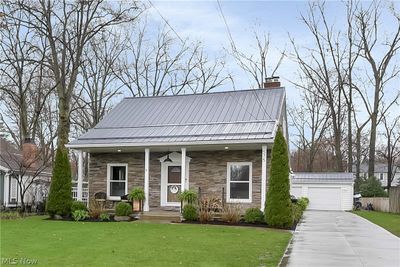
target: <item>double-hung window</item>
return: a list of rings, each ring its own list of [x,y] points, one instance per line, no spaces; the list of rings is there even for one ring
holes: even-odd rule
[[[229,162],[227,165],[227,203],[251,203],[252,199],[252,162]]]
[[[114,163],[116,164],[108,164],[107,175],[107,193],[108,199],[113,200],[120,200],[120,197],[127,194],[127,190],[128,186],[127,181],[128,177],[128,165],[126,164]]]

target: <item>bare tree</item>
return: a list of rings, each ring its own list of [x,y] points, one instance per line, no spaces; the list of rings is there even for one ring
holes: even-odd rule
[[[386,188],[390,189],[396,173],[397,169],[396,163],[400,157],[400,116],[395,117],[391,123],[388,120],[386,116],[383,119],[384,131],[382,135],[386,141],[386,145],[382,145],[380,149],[378,148],[377,154],[384,159],[387,163],[387,183]]]
[[[302,106],[298,108],[292,108],[289,112],[292,126],[296,129],[296,141],[292,143],[297,147],[298,151],[303,151],[307,158],[302,158],[306,163],[305,171],[312,172],[313,170],[315,158],[320,148],[326,133],[329,129],[329,110],[327,110],[325,104],[322,99],[319,99],[318,96],[307,90],[303,90],[301,94],[303,102]],[[303,85],[307,88],[311,88],[313,84]]]
[[[354,22],[354,30],[358,33],[360,41],[360,55],[369,64],[371,73],[366,74],[371,86],[373,87],[372,94],[373,103],[370,105],[366,95],[360,92],[361,96],[370,116],[370,133],[368,175],[374,176],[377,129],[380,119],[385,114],[380,114],[380,111],[384,113],[394,104],[397,102],[400,90],[397,91],[397,96],[390,101],[385,108],[382,108],[383,101],[385,92],[387,91],[386,84],[391,80],[399,75],[400,69],[396,63],[396,57],[400,48],[400,16],[392,7],[391,11],[393,15],[394,22],[393,26],[394,32],[390,33],[382,37],[378,34],[380,22],[381,7],[379,2],[375,1],[367,8],[363,8],[361,5],[356,14],[356,18]],[[380,44],[380,51],[375,53],[375,51]],[[385,42],[380,43],[380,38]]]
[[[92,39],[84,50],[83,56],[84,62],[77,83],[77,90],[73,97],[75,101],[73,105],[71,117],[72,123],[75,127],[75,134],[79,135],[94,127],[112,107],[113,101],[117,96],[121,94],[121,88],[123,85],[117,83],[117,76],[115,72],[125,47],[122,36],[113,31],[112,34],[99,34],[99,36]]]
[[[344,100],[344,90],[346,67],[344,63],[346,58],[346,47],[340,46],[342,36],[340,32],[336,32],[333,26],[328,25],[325,10],[324,3],[312,3],[309,7],[309,11],[307,16],[302,15],[301,20],[306,25],[314,40],[315,48],[299,48],[292,37],[291,40],[293,51],[292,58],[298,63],[301,73],[311,82],[312,86],[305,88],[303,85],[296,83],[297,86],[317,95],[326,105],[330,115],[333,140],[333,144],[337,171],[343,171],[343,156],[342,151],[343,137],[343,131],[345,124],[345,116],[347,107]]]
[[[146,21],[137,30],[131,31],[126,52],[125,50],[124,60],[119,68],[118,77],[121,83],[128,88],[132,96],[154,96],[170,94],[179,94],[188,92],[197,93],[205,93],[223,84],[228,81],[230,76],[224,73],[224,61],[220,59],[210,60],[204,51],[203,45],[199,42],[192,42],[175,38],[170,31],[163,29],[159,30],[156,40],[152,39],[150,34],[146,31]]]
[[[231,37],[231,54],[236,61],[240,68],[248,74],[256,84],[257,88],[263,88],[266,78],[274,76],[276,72],[280,66],[285,56],[285,51],[282,51],[275,65],[271,63],[270,47],[270,35],[266,33],[261,34],[255,30],[253,33],[255,46],[250,48],[256,52],[253,53],[249,52],[249,47],[242,51],[238,48]]]
[[[58,113],[59,117],[58,122],[57,138],[58,146],[64,146],[68,141],[70,129],[70,124],[71,102],[77,79],[78,73],[82,64],[82,57],[84,49],[92,38],[101,32],[108,30],[111,27],[135,20],[140,11],[135,3],[95,1],[70,1],[62,0],[58,1],[42,0],[29,2],[23,1],[19,1],[15,3],[9,3],[14,9],[21,10],[32,18],[28,20],[23,18],[17,18],[28,28],[34,29],[38,35],[45,39],[49,45],[46,61],[52,72],[58,98]]]
[[[53,89],[50,85],[49,76],[49,72],[44,63],[44,56],[43,51],[36,48],[40,45],[45,46],[32,30],[23,26],[20,20],[29,20],[33,18],[19,10],[11,10],[9,6],[4,5],[1,10],[6,15],[2,18],[5,25],[0,32],[0,37],[2,41],[0,45],[0,103],[3,103],[0,119],[16,144],[21,148],[23,141],[27,138],[36,138],[39,121],[46,102]],[[7,121],[3,116],[3,114],[7,116]]]

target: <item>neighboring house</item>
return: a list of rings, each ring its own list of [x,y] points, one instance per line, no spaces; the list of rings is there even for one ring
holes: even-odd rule
[[[88,178],[90,197],[99,192],[105,192],[109,202],[118,201],[134,187],[144,188],[146,198],[143,210],[158,209],[179,209],[178,193],[183,189],[192,189],[204,196],[215,196],[222,199],[223,203],[238,203],[244,208],[252,206],[263,209],[268,185],[268,172],[272,145],[277,129],[281,126],[286,137],[287,133],[285,90],[276,81],[271,89],[267,83],[264,89],[222,92],[213,93],[156,97],[126,98],[120,103],[100,122],[91,130],[66,146],[79,151],[78,172],[78,181],[82,181],[82,152],[90,152],[89,174]],[[78,198],[82,197],[79,192]]]
[[[38,202],[43,201],[43,198],[47,197],[51,176],[51,170],[47,168],[45,170],[41,171],[37,165],[32,163],[28,165],[24,166],[24,161],[30,160],[24,155],[30,154],[32,156],[30,152],[35,151],[35,145],[29,142],[23,143],[23,151],[19,151],[16,147],[5,139],[0,136],[0,206],[8,208],[21,206],[20,189],[17,178],[28,188],[28,184],[33,180],[32,184],[25,195],[24,200],[25,204],[31,204],[34,202]]]
[[[374,175],[381,183],[383,187],[387,187],[388,173],[388,168],[387,163],[375,163]],[[395,166],[393,167],[395,174],[394,178],[392,181],[391,186],[396,186],[400,185],[400,166]],[[368,163],[364,163],[360,164],[360,177],[367,178],[368,176]],[[353,171],[355,174],[355,166],[353,166]]]
[[[352,210],[353,204],[353,191],[354,179],[352,173],[342,173],[344,172],[337,173],[333,172],[311,173],[297,172],[292,174],[291,185],[291,194],[297,197],[308,197],[310,201],[308,209],[315,210]]]

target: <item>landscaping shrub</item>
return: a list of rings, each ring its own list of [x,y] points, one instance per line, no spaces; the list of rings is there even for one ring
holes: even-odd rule
[[[125,202],[121,202],[117,204],[115,209],[116,215],[117,216],[129,216],[132,212],[132,206]]]
[[[226,222],[230,224],[237,224],[240,220],[241,216],[240,207],[239,205],[228,205],[224,207],[222,214],[222,221]]]
[[[381,183],[376,177],[372,176],[367,179],[365,179],[361,182],[360,189],[362,197],[387,197],[388,195],[384,189],[382,187]]]
[[[289,165],[287,143],[280,128],[277,132],[272,150],[272,155],[270,173],[269,187],[267,195],[265,213],[265,218],[268,225],[278,227],[289,227],[293,224],[292,209],[292,205],[289,192],[290,188],[289,183]]]
[[[110,219],[110,215],[107,213],[102,213],[99,215],[99,219],[102,221],[109,221]]]
[[[91,218],[98,219],[100,215],[103,211],[102,205],[97,201],[93,199],[90,201],[89,210],[89,214]]]
[[[305,211],[307,207],[309,202],[308,198],[304,197],[300,197],[302,198],[299,198],[296,204],[300,206],[303,212],[304,211]]]
[[[89,214],[87,210],[76,210],[72,212],[72,216],[75,221],[82,221],[88,218],[89,218]]]
[[[77,210],[87,210],[87,208],[85,204],[86,203],[84,203],[80,201],[73,201],[71,205],[71,212],[73,212]]]
[[[264,221],[264,216],[262,211],[259,210],[261,209],[255,208],[248,208],[245,213],[244,218],[244,219],[246,223],[260,223]]]
[[[179,194],[179,200],[183,202],[191,205],[195,204],[195,203],[197,199],[197,193],[195,191],[191,190],[184,190],[183,192]]]
[[[294,222],[299,222],[302,216],[303,212],[302,206],[298,204],[292,204],[292,214]]]
[[[212,220],[214,212],[218,212],[222,210],[222,199],[214,196],[209,196],[207,197],[203,197],[199,202],[199,221],[202,223]]]
[[[4,212],[0,212],[0,219],[17,219],[21,217],[19,213],[14,211],[6,211]]]
[[[182,215],[185,220],[188,221],[196,221],[198,218],[198,213],[196,207],[190,204],[186,204],[183,209],[182,211]]]
[[[68,153],[66,149],[62,147],[58,147],[57,149],[51,182],[50,190],[47,202],[46,211],[52,216],[57,215],[66,216],[70,214],[72,201],[71,190],[72,190],[71,177],[71,168],[70,163],[68,157]]]

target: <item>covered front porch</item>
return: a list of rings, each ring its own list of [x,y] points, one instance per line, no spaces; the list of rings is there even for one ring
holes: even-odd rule
[[[131,147],[127,146],[78,149],[78,174],[76,196],[78,201],[83,199],[83,153],[89,153],[89,198],[93,198],[96,193],[105,192],[108,203],[115,203],[121,201],[121,196],[128,194],[133,187],[140,187],[144,189],[145,195],[143,206],[143,211],[158,210],[179,210],[181,204],[177,197],[181,191],[190,189],[199,193],[203,197],[212,196],[220,198],[223,203],[234,203],[249,207],[258,207],[262,210],[264,209],[267,186],[268,153],[269,145],[256,143],[246,144],[225,143],[216,145],[152,147]],[[243,176],[237,178],[232,176],[239,174]]]

